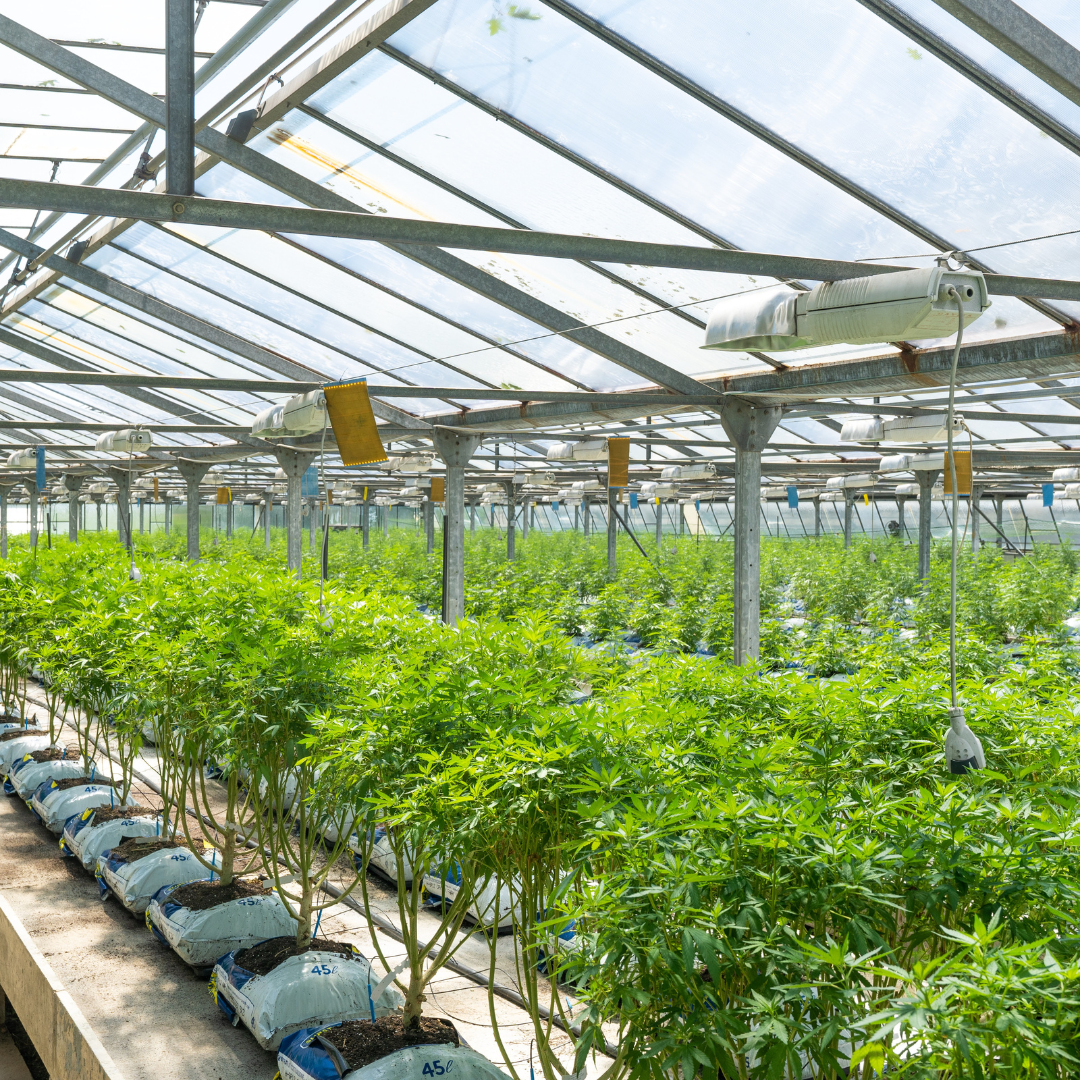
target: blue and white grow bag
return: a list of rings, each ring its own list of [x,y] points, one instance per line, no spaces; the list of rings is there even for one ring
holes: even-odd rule
[[[48,733],[33,729],[26,729],[27,733],[23,736],[0,742],[0,776],[7,777],[13,764],[23,758],[26,754],[50,748],[53,744]]]
[[[379,824],[369,834],[372,845],[368,863],[396,886],[398,882],[398,859],[387,835],[386,826]],[[363,854],[358,834],[354,832],[349,839],[349,846],[354,856],[354,864],[359,872],[364,870]],[[403,860],[403,876],[405,885],[409,885],[415,877],[415,870],[410,851],[406,850]]]
[[[295,937],[297,924],[278,896],[272,893],[232,900],[203,910],[192,910],[172,901],[170,897],[180,885],[170,885],[158,891],[151,900],[146,912],[147,924],[157,938],[174,950],[185,962],[197,969],[210,969],[218,959],[229,953],[245,949],[270,938],[287,936]]]
[[[8,780],[17,795],[25,801],[29,803],[36,790],[44,783],[52,781],[80,777],[88,774],[93,766],[77,755],[67,758],[38,762],[28,753],[21,759],[13,763],[10,769]]]
[[[509,887],[504,884],[497,888],[494,881],[490,880],[475,891],[472,902],[468,905],[466,917],[481,926],[503,930],[512,927],[514,920],[513,900]],[[445,869],[440,877],[430,869],[423,876],[423,889],[434,900],[448,906],[454,902],[459,894],[462,882],[460,865],[456,863]]]
[[[140,807],[132,807],[132,816],[125,818],[119,818],[97,825],[93,807],[69,817],[64,824],[60,845],[62,853],[78,858],[88,872],[94,873],[98,857],[116,846],[126,837],[144,836],[151,837],[166,835],[164,823],[160,815]]]
[[[95,873],[103,901],[111,893],[129,910],[142,918],[152,898],[162,887],[211,878],[212,874],[191,851],[184,848],[165,848],[131,862],[123,862],[110,849],[97,858]],[[220,857],[216,851],[208,850],[203,855],[216,868],[220,867]]]
[[[211,978],[211,992],[220,1009],[234,1025],[242,1022],[265,1050],[276,1050],[284,1037],[304,1028],[327,1025],[365,1015],[383,1016],[395,1012],[405,1004],[402,996],[391,984],[374,1000],[370,997],[379,987],[366,958],[356,950],[351,956],[314,949],[284,961],[264,976],[255,975],[236,964],[235,952],[222,957],[215,966]]]
[[[349,1069],[340,1054],[327,1047],[320,1037],[338,1024],[327,1027],[313,1027],[300,1030],[282,1040],[278,1055],[278,1066],[282,1080],[401,1080],[437,1080],[440,1076],[452,1080],[460,1076],[465,1080],[506,1080],[506,1075],[485,1057],[464,1045],[456,1046],[452,1043],[428,1044],[403,1048],[358,1069]]]
[[[31,808],[52,832],[58,834],[62,833],[68,820],[88,810],[104,806],[135,805],[130,795],[122,802],[116,789],[107,783],[92,780],[84,784],[61,789],[56,785],[59,778],[54,777],[39,785],[30,799]]]

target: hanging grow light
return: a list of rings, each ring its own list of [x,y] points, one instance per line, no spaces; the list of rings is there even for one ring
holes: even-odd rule
[[[928,413],[919,415],[903,417],[887,420],[875,417],[861,418],[845,422],[841,430],[841,440],[865,443],[874,443],[882,441],[899,442],[940,442],[948,440],[947,415],[943,413]],[[954,437],[962,430],[963,416],[954,413],[953,426]]]
[[[558,481],[555,473],[550,471],[541,473],[527,474],[527,483],[532,486],[547,487],[554,487],[558,486]]]
[[[548,460],[599,461],[607,461],[608,457],[607,442],[606,438],[573,442],[562,442],[553,444],[548,450],[546,456]]]
[[[434,455],[430,453],[414,453],[389,457],[385,462],[379,462],[379,468],[383,471],[405,473],[423,473],[429,471],[433,464]]]
[[[1073,500],[1080,500],[1080,483],[1071,483],[1066,485],[1063,495],[1063,498]]]
[[[94,495],[102,495],[107,494],[110,490],[111,486],[108,482],[100,481],[91,484],[87,489],[89,494]]]
[[[128,453],[147,449],[153,445],[152,432],[140,429],[125,428],[117,431],[104,433],[95,441],[95,450],[102,452],[119,452]]]
[[[1080,481],[1080,468],[1076,467],[1060,467],[1054,469],[1052,476],[1053,483],[1074,483]]]
[[[689,481],[714,479],[716,475],[716,468],[714,464],[706,462],[692,464],[667,466],[663,469],[661,475],[662,480],[670,480]]]
[[[600,481],[595,479],[575,482],[571,485],[571,493],[575,492],[579,493],[587,491],[600,491],[604,486]]]
[[[769,485],[761,488],[761,496],[763,499],[774,498],[786,498],[788,493],[786,486],[776,485]]]
[[[826,490],[848,490],[866,487],[873,487],[876,482],[875,477],[867,473],[828,477],[826,481]]]
[[[674,497],[676,492],[676,485],[667,483],[649,481],[641,483],[641,494],[646,497],[667,498]]]
[[[983,274],[969,270],[955,271],[939,266],[822,283],[807,292],[796,293],[784,287],[725,298],[711,309],[703,348],[734,351],[755,350],[779,351],[845,343],[857,345],[891,341],[946,337],[956,331],[958,319],[957,300],[947,292],[952,285],[962,302],[965,327],[991,307]]]
[[[920,485],[916,483],[907,483],[903,484],[898,484],[895,489],[895,494],[901,496],[913,496],[918,497],[920,493]]]
[[[15,469],[35,468],[37,459],[36,454],[36,450],[32,448],[11,451],[6,458],[5,467]]]
[[[325,395],[322,390],[315,390],[299,395],[295,395],[282,404],[268,407],[257,414],[252,422],[251,435],[266,437],[300,436],[322,431],[327,425]]]
[[[186,490],[177,488],[167,489],[164,497],[180,501],[186,498]]]
[[[911,470],[912,455],[904,454],[882,456],[878,466],[878,472],[883,473],[906,472]]]
[[[841,490],[826,490],[820,494],[819,499],[822,502],[843,502],[846,497],[845,493]]]

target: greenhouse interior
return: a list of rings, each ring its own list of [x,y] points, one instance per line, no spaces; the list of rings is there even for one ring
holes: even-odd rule
[[[1066,1080],[1080,1074],[1080,202],[1080,4],[1064,0],[176,0],[0,1],[0,871],[0,1080],[872,1080]]]

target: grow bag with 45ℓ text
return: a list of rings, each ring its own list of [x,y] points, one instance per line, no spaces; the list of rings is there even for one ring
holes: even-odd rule
[[[119,844],[124,837],[156,837],[167,834],[161,816],[141,807],[130,807],[130,816],[99,822],[97,811],[104,807],[92,807],[70,817],[65,822],[60,843],[62,853],[79,859],[87,871],[94,873],[98,857]]]
[[[172,901],[169,896],[180,886],[169,886],[157,891],[146,911],[147,924],[157,938],[174,950],[180,958],[193,967],[208,970],[225,954],[244,949],[270,938],[295,935],[297,924],[278,897],[271,893],[234,899],[202,910],[193,910]]]
[[[62,779],[54,777],[38,786],[30,799],[30,807],[50,830],[59,835],[64,829],[67,821],[85,811],[100,807],[134,806],[134,801],[129,794],[126,802],[122,802],[118,790],[107,780],[97,779],[78,784],[62,784]]]
[[[91,773],[93,766],[76,754],[72,757],[38,761],[29,753],[21,759],[13,763],[9,773],[8,781],[18,796],[29,803],[35,791],[41,784],[46,782],[86,776]],[[39,753],[64,753],[64,748],[50,748]]]
[[[13,763],[22,759],[26,754],[51,748],[52,744],[48,732],[44,732],[33,729],[24,729],[27,734],[0,740],[0,776],[7,777]]]
[[[283,1039],[278,1054],[278,1066],[282,1080],[356,1080],[437,1080],[440,1076],[448,1080],[506,1080],[506,1075],[482,1055],[464,1045],[456,1046],[451,1043],[425,1044],[402,1048],[359,1068],[351,1069],[341,1054],[325,1037],[335,1026],[303,1029]]]
[[[178,846],[164,847],[129,861],[122,844],[98,856],[95,873],[103,900],[111,893],[129,910],[142,917],[154,894],[167,885],[177,885],[210,878],[211,872],[186,848]],[[202,856],[216,868],[220,868],[220,860],[217,852],[211,849],[204,852]],[[135,843],[150,846],[161,842],[155,838],[137,837]]]
[[[467,918],[480,925],[505,930],[513,925],[513,904],[509,888],[504,884],[496,890],[496,884],[490,880],[477,890],[467,910]],[[461,867],[455,863],[444,869],[441,878],[429,870],[423,877],[423,888],[436,905],[451,905],[459,895],[462,881]]]
[[[386,828],[382,825],[376,825],[369,835],[372,845],[369,858],[369,866],[375,869],[388,879],[396,886],[398,882],[398,859],[388,837]],[[348,843],[353,854],[356,868],[362,872],[364,868],[362,848],[358,835],[355,831],[350,837]],[[415,875],[410,849],[406,848],[403,861],[403,877],[405,885],[410,885]]]
[[[288,958],[265,975],[254,975],[240,966],[232,954],[222,957],[215,966],[211,978],[211,992],[222,1012],[235,1024],[242,1021],[264,1049],[275,1050],[284,1037],[303,1028],[329,1024],[373,1013],[377,1017],[395,1012],[405,1004],[402,995],[391,985],[375,1001],[369,996],[376,991],[379,981],[374,975],[367,960],[356,950],[350,955],[313,948],[299,955]]]

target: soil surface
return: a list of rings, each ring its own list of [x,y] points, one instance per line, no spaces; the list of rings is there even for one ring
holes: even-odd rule
[[[86,784],[91,784],[107,786],[118,788],[122,786],[120,781],[114,781],[100,777],[83,776],[79,777],[72,777],[58,780],[55,782],[57,790],[64,790]]]
[[[456,1029],[450,1021],[441,1018],[424,1016],[420,1018],[419,1026],[408,1030],[403,1029],[401,1015],[388,1015],[372,1021],[358,1020],[348,1021],[323,1033],[323,1037],[339,1049],[351,1069],[358,1069],[407,1046],[432,1044],[460,1044]]]
[[[95,808],[91,824],[95,826],[103,824],[113,820],[144,816],[155,817],[157,813],[139,805],[129,805],[127,806],[112,806]]]
[[[42,762],[60,760],[65,758],[65,753],[63,749],[52,747],[47,749],[31,752],[30,757],[36,762]],[[78,761],[78,758],[73,759]]]
[[[5,742],[17,738],[29,735],[47,735],[48,731],[38,728],[32,728],[26,728],[14,729],[6,732],[0,733],[0,742]]]
[[[227,886],[221,885],[220,881],[197,881],[179,887],[170,894],[168,900],[190,910],[206,910],[222,904],[248,897],[264,895],[268,892],[257,879],[245,879],[236,878]]]
[[[322,939],[313,939],[310,945],[299,948],[294,937],[279,937],[270,939],[259,944],[238,952],[235,957],[236,962],[241,968],[259,976],[266,975],[281,963],[290,958],[312,950],[335,953],[345,956],[354,955],[354,947],[347,942]]]
[[[158,851],[173,848],[190,849],[187,843],[170,839],[153,837],[127,837],[118,845],[112,849],[112,856],[121,862],[130,864]],[[202,841],[193,841],[200,853],[203,849]]]

